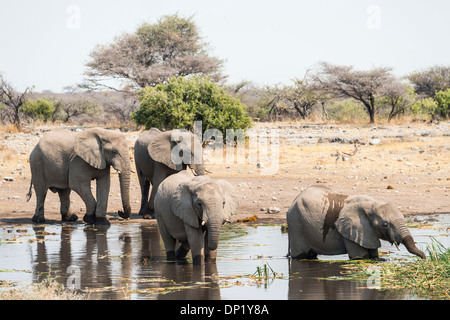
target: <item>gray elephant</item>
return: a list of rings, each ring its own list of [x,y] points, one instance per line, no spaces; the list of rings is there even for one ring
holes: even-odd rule
[[[129,217],[131,213],[129,194],[131,169],[128,144],[124,135],[116,131],[98,128],[76,132],[61,129],[52,131],[43,136],[30,154],[30,164],[32,177],[29,191],[27,195],[27,202],[31,198],[33,185],[37,197],[35,213],[32,220],[36,222],[45,222],[44,213],[44,203],[48,189],[59,194],[61,205],[60,210],[63,221],[74,221],[78,219],[77,215],[70,213],[70,194],[71,190],[75,191],[82,199],[86,205],[86,213],[83,220],[90,224],[110,224],[106,217],[106,213],[110,186],[110,166],[117,170],[119,177],[123,208],[123,212],[119,211],[119,215],[125,218]],[[92,179],[96,179],[96,201],[91,191],[91,183]]]
[[[155,199],[155,205],[156,217],[167,255],[168,260],[183,260],[190,249],[194,264],[202,264],[203,261],[215,263],[221,228],[222,224],[230,220],[232,214],[234,214],[238,206],[238,201],[231,184],[223,180],[214,180],[206,176],[195,176],[189,172],[184,170],[167,178],[160,184]],[[175,253],[176,239],[182,244]]]
[[[202,146],[198,138],[189,132],[174,130],[162,132],[154,127],[140,135],[135,144],[135,148],[134,153],[136,169],[141,189],[141,205],[139,213],[146,219],[154,218],[154,200],[159,184],[166,178],[171,175],[187,168],[187,166],[194,170],[197,175],[205,175],[205,169],[203,163],[203,157]],[[150,185],[152,186],[151,192],[149,200]]]
[[[391,203],[379,202],[368,196],[362,195],[349,196],[336,193],[324,186],[311,186],[303,191],[294,201],[287,213],[289,248],[289,255],[294,258],[316,258],[318,254],[333,255],[348,253],[350,258],[378,258],[378,249],[381,245],[379,239],[385,240],[397,244],[402,242],[410,253],[425,259],[424,253],[417,248],[404,220],[402,213]]]

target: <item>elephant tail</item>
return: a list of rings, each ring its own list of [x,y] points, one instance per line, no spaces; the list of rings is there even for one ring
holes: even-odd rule
[[[32,187],[33,183],[31,180],[29,190],[26,196],[26,200],[27,202],[31,199],[32,193]]]

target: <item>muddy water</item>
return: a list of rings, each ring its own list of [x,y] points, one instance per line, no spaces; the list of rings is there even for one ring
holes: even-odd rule
[[[298,261],[285,258],[287,251],[287,234],[282,233],[279,226],[268,226],[229,228],[223,231],[216,264],[199,267],[190,263],[180,264],[166,261],[162,242],[156,225],[126,224],[113,224],[109,229],[96,229],[80,224],[31,225],[5,226],[0,228],[0,283],[12,282],[17,286],[40,281],[50,274],[65,286],[73,286],[89,293],[89,299],[284,299],[415,299],[409,293],[389,290],[379,291],[368,287],[366,283],[346,280],[335,280],[341,275],[343,262],[338,261],[348,259],[348,255],[332,256],[319,256],[319,261]],[[430,227],[410,229],[421,250],[435,237],[446,247],[450,246],[447,227],[450,223],[450,215],[440,215],[431,218]],[[402,245],[399,250],[384,241],[381,250],[386,260],[412,258]],[[264,272],[264,265],[269,276],[258,278],[252,277],[257,271]],[[431,217],[418,217],[418,224]]]

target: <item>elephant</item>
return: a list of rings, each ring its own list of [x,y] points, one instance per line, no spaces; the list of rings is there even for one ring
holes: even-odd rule
[[[106,217],[106,213],[110,186],[110,166],[117,170],[119,177],[123,209],[119,214],[122,218],[129,218],[131,214],[130,198],[130,180],[131,170],[128,144],[124,135],[116,131],[99,128],[93,128],[78,132],[61,129],[54,130],[44,135],[32,151],[29,159],[32,176],[29,191],[27,195],[27,202],[31,198],[33,185],[36,195],[36,207],[32,222],[45,223],[44,210],[44,204],[48,188],[53,192],[58,192],[61,204],[60,209],[62,221],[76,221],[78,217],[70,212],[70,194],[73,189],[82,199],[86,206],[86,212],[83,219],[87,224],[106,225],[110,224]],[[96,201],[91,191],[91,183],[92,179],[96,179]]]
[[[190,132],[184,132],[180,130],[173,130],[162,132],[158,128],[153,128],[140,135],[135,144],[134,154],[136,169],[139,181],[141,192],[141,205],[139,213],[143,218],[148,219],[154,218],[154,201],[158,186],[164,179],[173,174],[185,169],[189,166],[198,175],[205,175],[205,168],[203,162],[203,157],[202,146],[198,138]],[[150,197],[149,196],[150,184],[152,187]]]
[[[224,180],[216,180],[206,176],[195,176],[186,169],[165,179],[159,186],[155,199],[155,212],[158,225],[165,247],[166,254],[168,260],[184,260],[190,249],[194,265],[200,265],[204,262],[215,263],[222,224],[230,221],[232,215],[236,212],[238,205],[238,200],[231,184]],[[175,252],[176,239],[180,242],[179,249]]]
[[[318,254],[333,255],[348,253],[350,259],[370,258],[374,259],[378,258],[378,249],[381,245],[380,238],[396,245],[400,243],[404,245],[409,252],[425,259],[424,253],[416,247],[414,240],[405,223],[402,213],[391,203],[377,201],[370,196],[362,195],[345,195],[333,192],[330,188],[323,186],[313,186],[307,188],[298,195],[287,212],[289,251],[288,255],[293,258],[304,259],[316,259]]]

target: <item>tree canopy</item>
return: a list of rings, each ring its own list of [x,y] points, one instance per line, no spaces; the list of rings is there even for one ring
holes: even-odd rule
[[[125,33],[114,38],[112,43],[97,46],[90,54],[90,60],[86,65],[88,69],[85,73],[87,78],[83,86],[90,89],[110,89],[126,91],[141,89],[146,87],[168,82],[173,76],[202,75],[209,75],[214,80],[219,80],[224,77],[221,73],[222,61],[208,54],[207,45],[203,43],[197,26],[191,17],[183,17],[175,14],[161,17],[156,23],[142,23],[134,33]]]
[[[144,125],[146,129],[153,127],[164,129],[193,129],[194,121],[202,121],[202,130],[215,129],[221,130],[224,134],[226,129],[245,129],[250,127],[252,122],[246,113],[245,108],[238,99],[233,97],[227,93],[225,89],[211,82],[208,77],[203,77],[195,76],[193,77],[177,77],[171,78],[167,84],[160,84],[155,87],[147,87],[140,91],[140,109],[132,114],[132,119],[139,125]]]

